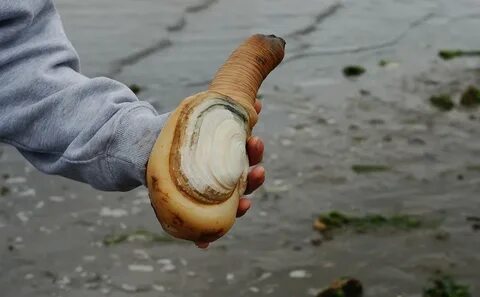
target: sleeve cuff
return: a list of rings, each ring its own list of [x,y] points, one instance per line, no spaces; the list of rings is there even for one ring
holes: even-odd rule
[[[112,138],[108,146],[105,159],[108,170],[110,174],[110,182],[115,191],[129,191],[141,185],[146,185],[145,174],[146,176],[146,166],[154,144],[170,113],[159,115],[152,106],[145,102],[140,102],[140,104],[126,111],[120,118]]]

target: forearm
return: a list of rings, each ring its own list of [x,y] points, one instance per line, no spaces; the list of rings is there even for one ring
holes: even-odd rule
[[[140,102],[128,88],[122,84],[106,78],[89,79],[79,73],[78,58],[72,46],[64,34],[61,22],[50,0],[3,0],[0,4],[0,141],[14,145],[32,164],[45,173],[56,174],[87,183],[100,190],[129,190],[144,183],[145,167],[152,147],[167,116],[159,116],[149,103]]]

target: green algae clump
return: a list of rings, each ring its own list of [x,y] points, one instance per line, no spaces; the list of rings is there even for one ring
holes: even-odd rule
[[[468,108],[473,107],[480,105],[480,90],[477,88],[473,86],[469,86],[462,95],[460,100],[460,104],[463,106]]]
[[[443,49],[445,50],[440,50],[438,54],[440,58],[444,59],[445,60],[450,60],[456,58],[470,56],[480,56],[480,50],[476,50],[472,51],[455,49],[456,50],[451,50]]]
[[[423,297],[472,297],[468,286],[457,283],[451,276],[445,275],[438,275],[433,278],[429,281],[431,282],[428,287],[423,290]]]
[[[377,165],[359,164],[355,164],[357,165],[352,165],[352,169],[355,173],[360,174],[372,173],[379,172],[383,172],[391,170],[392,169],[388,166],[384,165]]]
[[[110,246],[123,243],[137,240],[151,243],[158,242],[170,242],[174,240],[169,237],[164,236],[142,229],[138,229],[129,233],[111,234],[104,237],[103,242],[104,246]]]
[[[453,101],[452,100],[450,95],[442,94],[443,95],[438,95],[430,97],[430,103],[437,108],[443,111],[449,111],[453,109],[455,105]]]
[[[314,222],[313,226],[315,230],[322,232],[330,232],[335,230],[350,229],[358,233],[366,233],[366,232],[389,228],[389,229],[402,230],[406,231],[420,228],[425,225],[423,221],[416,217],[408,215],[396,215],[389,217],[377,214],[371,214],[363,216],[353,216],[341,213],[337,211],[333,211],[329,213],[320,215]]]

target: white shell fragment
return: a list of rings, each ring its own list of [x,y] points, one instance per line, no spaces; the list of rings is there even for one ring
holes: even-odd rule
[[[245,146],[247,138],[247,113],[241,106],[233,104],[225,100],[214,98],[206,101],[195,107],[189,118],[180,150],[181,170],[191,187],[198,192],[202,194],[212,190],[220,194],[226,194],[235,189],[241,178],[248,172],[248,160]]]

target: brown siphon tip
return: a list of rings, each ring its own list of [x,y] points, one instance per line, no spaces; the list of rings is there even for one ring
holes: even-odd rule
[[[220,93],[238,101],[248,102],[253,105],[255,101],[257,93],[263,81],[268,75],[282,60],[284,56],[285,40],[274,35],[255,34],[246,40],[232,53],[223,66],[219,69],[210,85],[209,90]]]

